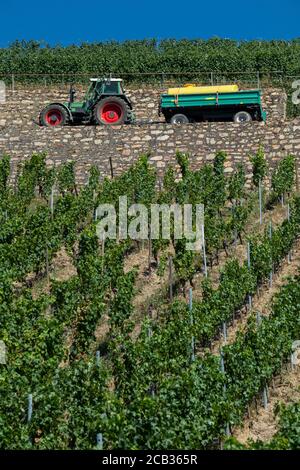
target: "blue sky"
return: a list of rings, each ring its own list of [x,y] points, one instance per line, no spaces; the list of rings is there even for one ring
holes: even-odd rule
[[[251,0],[247,2],[240,0],[215,0],[211,1],[191,0],[153,0],[147,1],[139,0],[73,1],[63,1],[59,2],[35,0],[31,1],[12,0],[1,4],[1,20],[0,47],[5,47],[15,40],[28,39],[43,40],[53,45],[58,43],[64,45],[83,42],[152,38],[208,38],[214,36],[237,39],[288,39],[300,36],[300,0]]]

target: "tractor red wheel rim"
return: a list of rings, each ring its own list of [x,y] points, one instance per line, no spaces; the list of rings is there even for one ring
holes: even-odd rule
[[[58,109],[52,109],[54,110],[49,110],[46,114],[46,116],[45,116],[47,124],[51,126],[57,126],[61,124],[63,120],[63,116],[60,110]]]
[[[103,107],[100,112],[101,112],[101,120],[106,123],[112,124],[117,122],[122,118],[123,112],[122,108],[116,103],[108,103],[103,106]]]

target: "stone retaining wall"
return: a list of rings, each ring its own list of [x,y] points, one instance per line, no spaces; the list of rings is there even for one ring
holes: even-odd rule
[[[47,162],[53,166],[69,160],[75,160],[78,182],[85,183],[90,166],[94,164],[99,167],[103,176],[110,175],[109,157],[112,158],[115,175],[119,174],[130,166],[142,153],[150,152],[150,161],[158,170],[159,174],[163,174],[164,170],[169,163],[174,164],[176,150],[190,153],[192,167],[196,168],[206,162],[211,161],[217,151],[222,150],[227,152],[226,172],[232,172],[237,162],[243,161],[249,171],[247,178],[251,178],[249,159],[249,154],[255,153],[261,144],[265,149],[266,155],[272,167],[286,154],[293,153],[300,160],[300,120],[285,121],[285,96],[274,90],[265,95],[265,104],[269,113],[269,118],[266,124],[256,122],[246,123],[242,125],[233,123],[202,123],[174,126],[164,123],[150,123],[157,120],[157,98],[160,90],[148,90],[148,95],[138,90],[131,90],[132,99],[136,102],[136,110],[138,119],[151,121],[147,124],[108,127],[102,126],[83,126],[56,128],[40,128],[33,120],[37,115],[40,108],[49,100],[63,98],[63,91],[53,90],[46,95],[41,89],[27,89],[10,95],[6,104],[0,107],[0,154],[7,153],[11,155],[14,174],[18,163],[36,152],[47,152]]]
[[[38,120],[39,112],[44,106],[50,102],[54,102],[67,101],[68,93],[68,86],[62,86],[58,88],[50,87],[35,87],[19,88],[13,93],[7,90],[7,102],[0,106],[0,125],[5,126],[16,124],[22,125],[22,128],[30,128],[30,123],[34,120]],[[128,88],[126,93],[132,101],[136,116],[138,121],[159,121],[164,122],[164,118],[158,116],[159,96],[167,89],[161,88],[145,87],[147,88]],[[268,112],[268,123],[275,123],[285,120],[286,114],[286,95],[279,90],[273,89],[266,89],[263,93],[263,108]],[[76,99],[81,100],[84,94],[82,87],[78,87],[77,92]]]

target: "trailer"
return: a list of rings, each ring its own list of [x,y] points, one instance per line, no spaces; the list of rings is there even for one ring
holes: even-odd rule
[[[257,89],[249,90],[239,90],[237,85],[230,85],[199,87],[189,84],[181,88],[170,88],[167,93],[161,95],[160,100],[159,113],[164,115],[166,122],[177,124],[213,120],[213,121],[230,120],[239,123],[247,122],[252,120],[261,121],[266,121],[266,112],[262,109],[261,98],[261,90]]]

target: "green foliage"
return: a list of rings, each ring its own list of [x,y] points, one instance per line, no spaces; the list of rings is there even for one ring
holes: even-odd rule
[[[224,204],[226,199],[226,190],[225,175],[224,173],[225,169],[224,165],[227,156],[225,152],[221,151],[216,154],[213,165],[215,178],[215,185],[214,189],[216,193],[215,196],[215,202],[217,209],[221,208]]]
[[[194,260],[195,256],[195,252],[191,250],[186,250],[186,244],[189,242],[184,238],[183,238],[176,241],[174,246],[175,248],[175,255],[173,258],[173,262],[177,277],[178,281],[184,286],[187,281],[191,282],[196,272],[196,268]]]
[[[226,450],[299,450],[300,444],[300,404],[297,402],[289,405],[285,405],[279,402],[275,409],[275,415],[279,415],[276,417],[279,421],[278,425],[279,429],[273,438],[267,442],[250,440],[244,445],[235,439],[233,438],[226,440],[225,447]]]
[[[277,167],[272,175],[271,181],[271,185],[273,193],[275,198],[277,198],[286,193],[290,193],[293,190],[295,182],[295,156],[289,155],[281,159]]]
[[[255,279],[245,265],[240,266],[237,260],[234,259],[227,262],[220,274],[220,282],[218,288],[214,290],[210,285],[209,281],[205,280],[203,286],[203,298],[202,302],[193,302],[194,329],[199,342],[206,345],[217,333],[218,329],[224,321],[230,321],[234,312],[238,310],[244,304],[247,294],[253,291],[255,284]]]
[[[155,169],[149,165],[149,155],[147,154],[141,156],[130,168],[119,177],[111,180],[107,178],[104,181],[100,189],[97,199],[97,204],[106,203],[112,203],[118,210],[119,204],[119,197],[126,195],[128,207],[132,204],[139,203],[145,204],[147,206],[152,203],[155,198],[156,174]]]
[[[174,189],[176,182],[175,184],[175,179],[174,168],[170,165],[165,172],[163,182],[164,197],[163,197],[161,202],[170,203],[171,203],[173,199],[172,196],[172,192]],[[166,200],[165,196],[166,194],[167,198]]]
[[[8,155],[4,155],[1,159],[0,162],[0,197],[2,197],[5,193],[7,189],[8,177],[9,179],[10,171],[10,158]]]
[[[46,197],[51,192],[51,188],[54,182],[55,175],[53,169],[47,169],[45,161],[46,157],[45,153],[40,154],[33,154],[29,160],[25,161],[24,165],[19,165],[19,175],[17,184],[19,197],[24,200],[25,203],[29,203],[32,198],[36,195],[36,191],[41,197]]]
[[[288,220],[284,220],[282,224],[272,231],[272,237],[270,237],[269,231],[266,227],[264,235],[252,236],[250,239],[250,252],[251,266],[259,283],[264,279],[266,279],[271,270],[277,268],[281,260],[290,250],[294,241],[297,239],[299,233],[300,227],[299,197],[295,197],[291,204],[291,214],[290,223]]]
[[[300,448],[300,403],[294,403],[294,404],[287,406],[282,405],[278,407],[277,412],[279,415],[279,431],[274,438],[271,443],[272,448],[282,449],[297,450]]]
[[[215,37],[207,40],[199,39],[188,40],[184,39],[179,40],[171,39],[160,40],[152,39],[118,42],[110,42],[89,44],[85,43],[64,47],[58,46],[52,47],[42,42],[32,41],[16,41],[7,48],[0,49],[0,74],[20,73],[25,74],[43,74],[52,73],[54,69],[69,75],[98,73],[101,75],[113,72],[126,77],[132,81],[138,80],[137,74],[141,72],[158,74],[158,72],[164,72],[170,75],[178,73],[195,73],[193,80],[197,77],[200,81],[208,76],[202,72],[223,71],[224,76],[229,72],[232,79],[240,72],[255,71],[259,70],[267,76],[272,70],[280,71],[289,76],[299,76],[299,40],[279,41],[237,41]],[[245,74],[246,78],[253,79],[253,74]],[[191,76],[187,75],[186,79],[191,80]]]
[[[240,200],[244,196],[245,190],[245,186],[246,180],[245,175],[245,171],[244,167],[242,163],[238,163],[236,170],[232,175],[229,180],[228,185],[228,196],[231,201],[235,201]]]
[[[52,47],[44,42],[30,41],[16,41],[6,48],[0,48],[0,75],[6,75],[8,81],[14,73],[16,79],[22,82],[43,82],[45,74],[47,83],[61,83],[62,79],[70,82],[86,80],[91,76],[102,76],[114,73],[121,76],[129,83],[160,83],[165,79],[178,82],[178,74],[180,74],[180,82],[195,80],[200,83],[208,83],[212,71],[216,82],[238,82],[242,80],[253,87],[255,72],[259,71],[261,80],[272,84],[277,87],[284,87],[288,96],[288,115],[292,117],[299,115],[299,106],[294,105],[291,98],[293,91],[290,77],[300,77],[299,58],[300,45],[298,38],[287,41],[262,41],[258,40],[248,41],[237,41],[215,37],[210,39],[177,40],[171,39],[160,40],[152,39],[118,42],[113,41],[102,43],[72,45],[65,47],[59,45]],[[274,70],[283,72],[273,74]],[[54,69],[60,73],[53,73]]]
[[[181,173],[183,178],[187,177],[189,172],[189,159],[188,155],[177,151],[176,154],[176,160],[180,168]]]
[[[220,369],[220,357],[209,355],[197,358],[191,364],[189,353],[189,342],[191,335],[189,312],[179,304],[173,304],[166,320],[159,328],[154,328],[150,337],[146,330],[137,342],[122,341],[123,348],[116,351],[121,362],[118,367],[122,374],[123,386],[118,388],[118,396],[126,401],[126,418],[130,426],[126,427],[122,436],[122,445],[118,439],[117,447],[145,449],[156,447],[164,449],[200,448],[208,449],[213,447],[215,440],[223,437],[226,423],[233,425],[241,423],[248,403],[259,393],[272,376],[279,371],[282,361],[289,357],[293,341],[299,333],[299,323],[296,318],[297,307],[300,298],[299,279],[295,279],[282,289],[273,306],[273,314],[269,317],[264,318],[260,326],[256,325],[255,318],[250,318],[244,333],[239,334],[235,342],[223,348],[225,371],[224,375]],[[154,390],[153,396],[149,390]]]
[[[262,147],[260,147],[256,155],[249,157],[253,167],[253,183],[257,188],[259,185],[260,180],[262,182],[265,177],[267,173],[267,163],[265,159],[265,156],[264,151]]]
[[[99,187],[99,184],[100,172],[97,166],[92,166],[90,170],[89,185],[90,186],[92,190],[96,191]]]
[[[133,311],[132,300],[134,296],[135,271],[130,272],[117,278],[113,298],[109,306],[109,314],[112,325],[119,327],[122,327],[125,321],[130,318]]]
[[[57,177],[58,185],[60,191],[63,195],[67,190],[71,192],[76,191],[75,177],[74,168],[74,162],[69,162],[62,164],[61,167],[60,166]]]
[[[6,188],[0,201],[2,213],[6,210],[0,230],[0,337],[7,344],[8,356],[7,364],[0,366],[0,449],[95,449],[96,433],[103,432],[105,449],[211,449],[223,438],[226,424],[235,425],[241,422],[247,406],[280,368],[283,361],[290,356],[292,343],[300,334],[298,315],[300,300],[299,278],[291,281],[277,294],[270,317],[263,318],[259,326],[253,316],[233,343],[224,348],[225,374],[220,368],[220,356],[198,351],[198,346],[207,346],[218,333],[222,322],[230,320],[235,311],[242,307],[248,294],[268,275],[271,264],[276,268],[300,233],[300,197],[291,199],[290,221],[285,221],[273,231],[272,239],[267,233],[251,239],[251,269],[234,259],[228,260],[221,271],[218,287],[214,288],[209,278],[203,282],[203,300],[194,302],[190,311],[185,301],[175,300],[170,304],[156,306],[156,317],[141,319],[140,334],[135,331],[132,319],[136,272],[124,270],[124,258],[133,244],[129,241],[105,240],[104,246],[98,242],[93,212],[99,202],[117,202],[120,195],[128,194],[128,201],[149,204],[154,201],[205,203],[207,207],[206,232],[208,250],[218,249],[224,240],[230,239],[233,230],[241,230],[251,208],[251,196],[233,208],[231,199],[238,200],[243,196],[244,184],[243,167],[238,168],[236,175],[227,180],[224,170],[225,154],[219,153],[213,164],[194,172],[189,169],[187,158],[181,158],[183,173],[181,181],[175,182],[174,173],[169,169],[161,193],[156,192],[156,176],[145,155],[121,177],[99,183],[99,173],[92,168],[88,184],[77,193],[72,165],[48,174],[43,156],[35,156],[25,164],[19,176],[17,192]],[[49,280],[46,293],[33,293],[25,286],[30,272],[45,279],[46,255],[49,264],[62,246],[67,246],[73,254],[74,274],[66,281]],[[182,284],[193,281],[196,266],[194,253],[187,250],[183,241],[174,241],[175,253],[173,261],[177,278]],[[291,427],[292,420],[297,420],[297,410],[283,419],[282,433],[270,444],[271,448],[295,448],[298,444],[298,436]],[[59,173],[61,193],[55,198],[53,215],[47,204],[47,194]],[[108,319],[109,333],[100,344],[96,332],[102,319]],[[28,393],[33,394],[33,414],[31,422],[27,422]],[[159,239],[160,260],[165,265],[167,248]],[[96,360],[95,349],[101,350],[101,357]],[[197,349],[195,358],[192,353],[194,343]],[[239,445],[234,442],[230,442],[231,449]],[[246,213],[237,213],[242,207]]]

